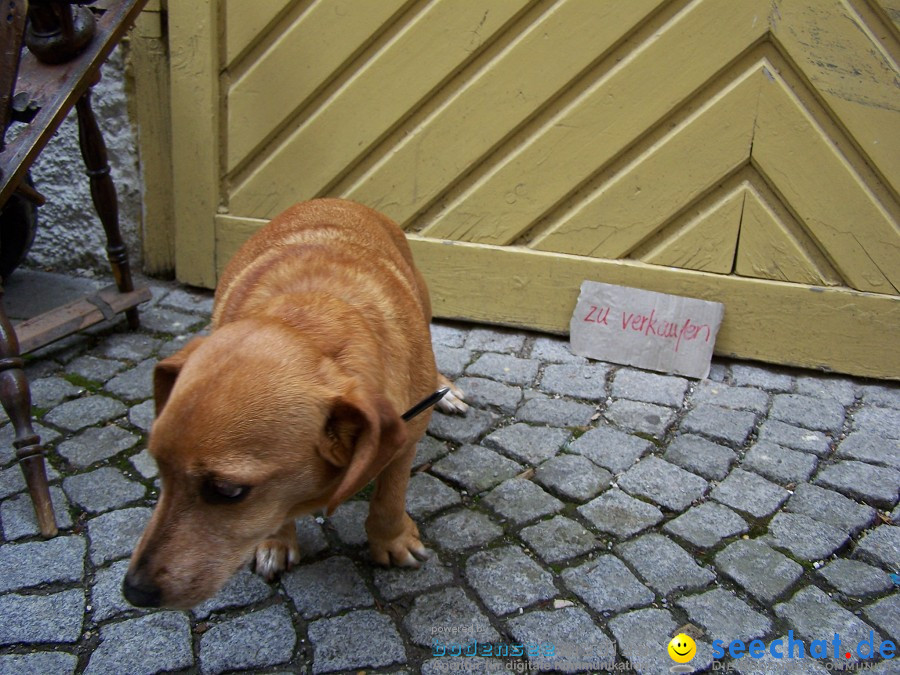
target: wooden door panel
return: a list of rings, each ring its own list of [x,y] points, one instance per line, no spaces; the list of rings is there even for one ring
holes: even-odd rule
[[[722,301],[727,309],[717,348],[719,353],[900,379],[900,352],[890,337],[900,331],[900,13],[896,0],[628,0],[377,0],[169,0],[177,273],[182,280],[209,286],[238,246],[266,220],[296,201],[326,195],[352,198],[385,211],[406,229],[430,286],[436,315],[565,332],[581,280],[588,278]]]

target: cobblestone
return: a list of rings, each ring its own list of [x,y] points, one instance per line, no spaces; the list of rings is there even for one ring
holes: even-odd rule
[[[900,527],[896,526],[882,525],[866,533],[860,540],[854,553],[856,557],[878,565],[894,573],[900,573]]]
[[[193,663],[191,643],[190,625],[185,615],[173,612],[162,612],[103,626],[100,632],[101,638],[99,646],[92,655],[84,673],[92,675],[130,673],[153,673],[165,670],[176,670],[188,667]]]
[[[517,547],[510,546],[477,553],[470,557],[466,564],[466,577],[489,610],[496,614],[501,615],[526,607],[538,601],[552,599],[557,593],[551,575],[543,569]]]
[[[860,387],[863,402],[869,405],[880,407],[888,407],[900,410],[900,387],[885,385],[870,384]]]
[[[667,673],[672,663],[667,650],[669,642],[678,627],[671,614],[666,610],[649,608],[632,611],[618,616],[609,621],[609,626],[623,654],[644,673]],[[691,672],[702,671],[711,665],[711,650],[704,642],[697,642],[697,654],[691,661],[690,666]]]
[[[681,407],[688,385],[688,381],[681,377],[663,375],[627,368],[616,371],[612,381],[611,394],[613,398],[620,398],[657,404],[675,408]]]
[[[649,605],[655,598],[655,593],[641,583],[635,575],[614,555],[604,555],[584,563],[580,566],[563,570],[562,577],[565,585],[595,611],[606,614],[617,613],[630,609]]]
[[[604,415],[611,422],[623,430],[635,433],[649,435],[659,439],[665,435],[667,429],[674,419],[675,413],[672,409],[654,404],[625,400],[615,400],[608,405]]]
[[[730,369],[735,385],[757,387],[772,392],[787,392],[792,391],[795,385],[793,376],[772,369],[746,364],[733,364]]]
[[[555,563],[579,556],[597,548],[599,544],[596,537],[589,532],[580,524],[563,516],[557,516],[550,519],[522,529],[519,534],[523,541],[546,563]]]
[[[550,459],[539,466],[535,474],[535,480],[546,488],[565,499],[584,502],[594,497],[611,484],[612,478],[611,473],[595,465],[587,459],[579,455],[564,454]]]
[[[604,365],[593,363],[587,365],[577,364],[553,364],[546,366],[540,380],[539,389],[547,393],[568,396],[574,398],[595,401],[603,400],[607,397],[606,378],[609,368]]]
[[[365,529],[365,523],[369,510],[368,502],[353,500],[340,505],[327,520],[328,524],[332,527],[340,540],[345,544],[351,546],[363,546],[367,541],[367,535]],[[416,492],[410,491],[408,495],[408,500],[416,501]],[[435,480],[431,476],[427,476],[430,480]]]
[[[663,519],[663,514],[659,509],[645,502],[635,499],[618,489],[612,489],[605,492],[590,502],[578,508],[577,512],[592,523],[598,530],[615,535],[621,538],[629,537],[654,525]]]
[[[819,375],[815,376],[796,376],[796,392],[816,398],[831,398],[838,401],[844,406],[853,405],[857,398],[859,387],[851,380],[838,377],[825,377]]]
[[[897,503],[900,486],[900,471],[876,466],[861,462],[847,460],[826,466],[819,471],[815,479],[816,484],[836,490],[848,496],[882,508],[890,509]]]
[[[478,446],[468,445],[436,463],[431,469],[438,475],[461,485],[471,493],[476,494],[488,489],[521,472],[524,468],[519,464],[491,450]]]
[[[2,524],[4,536],[8,540],[15,540],[29,536],[34,536],[40,533],[31,500],[27,494],[20,494],[3,501],[0,505],[0,520]],[[50,486],[50,494],[57,525],[64,529],[70,528],[73,524],[71,515],[68,508],[70,503],[59,486]]]
[[[471,405],[495,410],[502,414],[511,414],[515,412],[522,397],[522,392],[520,388],[489,379],[477,377],[462,377],[455,382],[466,393],[466,401]]]
[[[516,354],[522,351],[525,343],[525,336],[509,330],[489,328],[474,328],[468,331],[465,346],[473,351],[484,352],[494,352],[512,354]]]
[[[449,325],[442,323],[432,323],[431,328],[431,335],[433,344],[457,348],[461,348],[465,345],[469,332],[466,328]]]
[[[100,395],[92,395],[68,401],[50,411],[44,418],[46,422],[70,431],[75,431],[101,423],[108,422],[125,414],[127,410],[126,406],[118,400]]]
[[[864,611],[866,618],[878,628],[885,632],[895,645],[900,641],[900,594],[895,593],[878,601],[867,607]]]
[[[139,474],[146,479],[151,479],[157,477],[159,473],[158,465],[155,460],[145,448],[139,453],[131,457],[130,461],[132,465]]]
[[[669,510],[678,511],[686,509],[690,504],[704,495],[708,486],[707,482],[698,476],[655,456],[650,456],[641,460],[618,479],[618,486],[634,496],[644,497]]]
[[[665,536],[651,533],[620,545],[615,549],[647,583],[663,597],[677,590],[698,590],[705,587],[715,579],[715,574],[697,563],[690,554]]]
[[[738,514],[724,506],[713,502],[706,502],[691,508],[676,518],[666,523],[663,530],[676,536],[699,548],[712,548],[716,546],[723,540],[747,532],[748,528],[747,524]]]
[[[704,379],[693,394],[692,400],[695,405],[708,404],[724,408],[740,410],[747,410],[757,413],[763,413],[767,410],[769,402],[769,395],[763,390],[751,387],[735,387],[719,382]]]
[[[261,577],[247,570],[241,570],[213,597],[191,610],[195,617],[205,619],[215,612],[258,602],[272,595],[272,589]],[[118,574],[118,581],[121,586],[122,574]],[[301,549],[301,553],[306,553],[306,549]],[[114,566],[120,564],[115,562]]]
[[[466,369],[466,375],[485,377],[514,385],[523,386],[532,384],[537,375],[541,362],[534,359],[525,359],[503,354],[485,353]]]
[[[720,640],[726,644],[736,640],[746,642],[767,636],[772,627],[772,621],[753,609],[729,591],[722,589],[714,589],[704,593],[687,597],[676,603],[687,612],[691,622],[702,627],[710,640]]]
[[[818,574],[828,581],[831,586],[845,595],[859,598],[879,594],[888,590],[893,586],[890,576],[880,569],[859,561],[840,558],[834,560],[818,570]]]
[[[688,434],[677,436],[669,445],[663,458],[709,480],[721,480],[726,477],[737,458],[736,453],[728,447],[709,441],[699,436]]]
[[[769,543],[774,547],[789,551],[795,557],[810,561],[821,560],[832,554],[846,543],[849,537],[847,532],[837,527],[820,522],[802,514],[790,513],[777,513],[770,522],[768,532],[771,537]]]
[[[586,364],[588,360],[583,357],[573,354],[567,342],[558,338],[548,337],[536,337],[532,346],[530,357],[546,363],[569,363]],[[900,409],[900,403],[896,406]]]
[[[752,446],[743,459],[742,466],[756,472],[768,479],[782,485],[807,481],[812,475],[817,467],[818,461],[814,455],[784,448],[775,444],[762,441]]]
[[[882,435],[863,431],[851,432],[838,446],[836,454],[837,457],[863,461],[900,470],[900,440],[886,438]]]
[[[113,511],[100,515],[88,521],[87,528],[90,539],[90,557],[92,562],[97,565],[131,554],[151,515],[151,509],[143,507],[134,507]]]
[[[717,501],[756,518],[761,518],[771,515],[783,504],[790,494],[787,490],[770,482],[754,473],[748,472],[741,469],[735,469],[720,485],[713,489],[710,496]]]
[[[128,421],[137,428],[145,433],[149,431],[155,416],[155,404],[151,399],[142,403],[136,405],[130,408],[128,414]]]
[[[824,433],[793,426],[777,420],[767,419],[760,427],[758,437],[760,441],[767,441],[785,447],[814,454],[820,457],[825,457],[831,450],[831,440]]]
[[[452,573],[448,567],[442,563],[437,554],[433,554],[422,565],[419,569],[400,568],[376,569],[374,573],[374,579],[375,585],[382,597],[389,601],[393,601],[405,595],[418,594],[444,584],[452,580]]]
[[[37,408],[51,408],[58,405],[65,400],[81,394],[84,390],[80,387],[76,386],[61,378],[56,376],[39,379],[30,384],[30,388],[32,400],[32,405]]]
[[[734,446],[742,445],[747,439],[756,424],[756,414],[746,411],[738,411],[713,405],[702,404],[690,411],[683,420],[682,427],[686,431],[702,435],[714,441],[730,444]]]
[[[573,401],[551,398],[541,395],[529,397],[516,412],[516,420],[536,424],[544,424],[559,427],[583,427],[589,424],[593,417],[595,410],[593,406]]]
[[[297,638],[289,611],[283,606],[274,606],[212,625],[200,638],[199,655],[203,673],[218,673],[226,670],[263,668],[286,662],[291,658]]]
[[[839,430],[843,424],[845,414],[844,407],[837,401],[828,398],[824,399],[795,394],[782,394],[774,397],[770,414],[773,418],[795,426],[826,432],[833,432]]]
[[[866,431],[883,435],[891,439],[900,439],[900,420],[894,409],[871,406],[864,406],[853,414],[851,427],[855,430]]]
[[[581,455],[598,465],[614,473],[624,472],[654,447],[650,441],[607,427],[600,427],[589,431],[570,444],[570,451]]]
[[[104,386],[105,391],[121,399],[129,401],[141,401],[153,396],[153,371],[156,363],[156,359],[148,359],[109,380]]]
[[[495,423],[497,419],[494,413],[471,408],[466,416],[449,415],[438,412],[433,413],[429,427],[429,432],[438,438],[458,443],[471,443],[482,437]]]
[[[435,348],[435,354],[436,364],[440,372],[449,378],[454,380],[462,375],[473,357],[471,351],[464,349],[437,345]]]
[[[436,439],[430,436],[426,436],[421,439],[417,445],[417,452],[412,467],[415,469],[424,465],[429,465],[435,461],[446,455],[450,452],[450,447],[448,443]]]
[[[83,621],[84,605],[84,592],[79,588],[46,595],[25,595],[11,593],[0,596],[0,617],[4,617],[0,624],[0,646],[22,643],[75,643],[79,638]]]
[[[446,514],[432,521],[426,532],[431,541],[441,548],[451,551],[457,551],[472,547],[482,546],[502,535],[503,530],[486,515],[476,511],[464,510]]]
[[[72,438],[59,444],[56,451],[77,468],[85,468],[97,462],[103,461],[135,446],[140,439],[130,432],[114,424],[101,427],[94,427],[86,429]]]
[[[459,503],[461,499],[458,493],[438,479],[428,474],[421,473],[411,477],[407,493],[407,509],[412,517],[418,518],[438,512]]]
[[[188,612],[133,608],[122,595],[122,579],[159,487],[159,470],[145,447],[154,414],[150,383],[155,361],[182,348],[195,334],[172,332],[207,324],[212,295],[152,281],[154,299],[143,328],[131,333],[121,319],[32,355],[27,367],[49,463],[48,475],[61,534],[41,539],[12,448],[12,425],[0,426],[0,673],[212,672],[497,672],[523,666],[558,672],[606,672],[629,664],[645,674],[670,671],[667,643],[676,632],[699,630],[693,672],[711,669],[712,639],[770,641],[791,631],[809,647],[813,632],[840,632],[843,645],[871,634],[897,641],[900,596],[892,579],[900,559],[900,447],[900,384],[715,359],[708,380],[697,381],[587,360],[571,353],[564,339],[441,322],[432,328],[436,357],[443,371],[469,390],[468,416],[433,415],[428,435],[418,444],[406,505],[432,555],[416,570],[373,566],[366,540],[367,490],[329,517],[313,512],[296,523],[302,559],[278,580],[268,584],[247,567],[237,572],[218,594]],[[726,657],[715,667],[745,673],[782,673],[787,663],[766,656],[760,659]],[[464,654],[477,641],[481,647],[555,645],[513,661]],[[825,674],[826,660],[792,659],[790,672]],[[894,675],[893,661],[873,664],[872,675]]]
[[[732,579],[760,601],[767,604],[772,602],[783,594],[794,585],[803,573],[803,568],[797,563],[775,551],[759,540],[738,540],[729,545],[715,556],[716,567],[724,574]]]
[[[121,507],[144,497],[146,489],[142,484],[129,480],[117,469],[110,467],[103,467],[87,473],[75,475],[67,478],[63,481],[63,488],[72,503],[91,513],[98,513]]]
[[[875,509],[865,505],[861,505],[835,492],[808,483],[804,483],[797,486],[793,494],[785,506],[786,511],[798,513],[802,513],[812,518],[842,529],[852,535],[856,535],[859,531],[870,525],[876,517]]]
[[[557,512],[563,508],[564,504],[557,499],[548,494],[532,481],[521,478],[512,478],[503,482],[484,497],[483,503],[496,512],[504,519],[517,524],[522,524]]]
[[[405,662],[406,655],[401,638],[394,624],[386,615],[370,610],[360,610],[337,617],[315,621],[309,625],[309,636],[314,648],[313,673],[353,670],[369,667],[376,668]],[[346,636],[354,636],[349,641]]]
[[[584,672],[584,664],[590,660],[581,656],[583,654],[602,663],[612,663],[615,657],[615,646],[606,634],[594,624],[587,612],[579,608],[568,607],[555,611],[537,611],[509,620],[510,631],[517,642],[533,646],[554,645],[553,656],[549,656],[546,649],[538,649],[535,657],[529,656],[529,663],[544,671],[551,670],[557,672],[573,673]]]
[[[335,556],[319,562],[314,562],[294,569],[283,578],[283,587],[304,619],[311,619],[323,616],[330,616],[351,608],[372,606],[374,601],[351,559],[341,556]]]
[[[86,548],[86,541],[80,536],[59,537],[46,541],[32,542],[0,547],[0,592],[15,590],[56,582],[80,581],[84,574],[84,559]]]
[[[34,652],[22,654],[14,654],[0,655],[0,675],[25,675],[33,673],[61,673],[75,673],[78,659],[74,654],[64,652]]]
[[[809,642],[816,640],[826,639],[828,644],[828,654],[834,653],[831,636],[838,635],[842,644],[846,646],[858,645],[862,640],[869,639],[872,627],[859,619],[851,612],[837,604],[822,591],[813,585],[800,590],[787,602],[774,606],[776,615],[786,620],[798,635]],[[850,664],[860,661],[855,650],[847,649],[851,656],[842,662]],[[881,644],[883,637],[875,630],[875,645]]]
[[[481,643],[497,642],[501,638],[491,625],[489,620],[472,600],[468,598],[461,588],[453,587],[432,593],[418,596],[404,620],[404,625],[409,632],[413,642],[421,646],[431,646],[432,640],[436,637],[445,643],[454,642],[464,644],[474,641]]]
[[[484,439],[484,445],[499,450],[516,461],[526,464],[537,465],[556,455],[570,436],[569,430],[547,427],[536,427],[521,423],[517,423],[492,433]]]

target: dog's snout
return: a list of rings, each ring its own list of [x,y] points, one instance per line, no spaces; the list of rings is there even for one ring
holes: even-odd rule
[[[162,593],[158,586],[146,580],[142,580],[132,573],[128,573],[124,578],[122,588],[124,597],[133,605],[139,607],[161,607]]]

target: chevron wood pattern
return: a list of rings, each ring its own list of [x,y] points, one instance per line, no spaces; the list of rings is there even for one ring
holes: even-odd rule
[[[787,333],[754,337],[748,327],[756,320],[727,307],[719,352],[900,378],[900,363],[874,334],[900,329],[900,15],[895,0],[628,0],[489,0],[473,3],[450,0],[266,0],[257,3],[223,0],[204,9],[222,29],[205,56],[217,64],[208,77],[219,101],[208,136],[218,158],[213,236],[202,253],[217,270],[259,224],[299,199],[325,195],[347,196],[380,209],[402,224],[429,267],[436,307],[444,315],[564,331],[577,284],[569,272],[588,268],[599,278],[625,268],[636,271],[640,286],[666,291],[670,283],[697,297],[718,298],[728,290],[744,308],[757,309],[763,295],[827,288],[846,297],[846,337],[860,345],[860,334],[885,355],[878,367],[859,366],[812,337],[800,355],[784,356]],[[556,305],[541,314],[492,298],[479,274],[524,301],[535,285],[515,269],[526,260],[569,284],[545,300]],[[849,328],[862,312],[855,304],[861,293],[874,295],[876,322]],[[477,246],[498,264],[460,274],[461,266],[477,258],[468,246]],[[184,0],[169,0],[172,15],[199,13]],[[816,304],[812,300],[806,321],[816,322]]]

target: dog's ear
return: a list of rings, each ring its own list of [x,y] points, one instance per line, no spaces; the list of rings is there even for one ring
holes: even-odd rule
[[[197,337],[190,341],[180,350],[174,354],[158,362],[155,367],[153,379],[156,416],[160,414],[168,399],[177,378],[188,357],[200,346],[205,338]]]
[[[337,488],[330,498],[325,512],[330,515],[337,506],[367,485],[390,461],[406,441],[406,431],[404,423],[388,401],[378,396],[367,400],[352,395],[342,397],[335,402],[327,422],[325,443],[320,450],[323,457],[333,465],[346,468]]]

